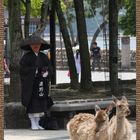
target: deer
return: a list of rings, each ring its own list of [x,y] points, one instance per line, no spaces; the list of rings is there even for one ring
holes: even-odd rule
[[[71,140],[108,140],[109,135],[108,134],[108,130],[106,129],[108,125],[109,121],[109,119],[108,115],[110,111],[113,108],[108,108],[104,110],[100,109],[100,107],[96,105],[95,108],[95,112],[96,112],[95,116],[91,114],[87,113],[79,113],[79,114],[74,116],[68,123],[67,125],[67,129],[70,135]]]
[[[116,109],[116,115],[112,117],[109,123],[108,131],[109,133],[109,140],[131,140],[132,130],[132,125],[131,125],[126,117],[130,114],[130,111],[128,102],[125,96],[124,97],[123,95],[121,100],[119,100],[114,96],[112,96],[113,100],[114,105],[115,103]]]

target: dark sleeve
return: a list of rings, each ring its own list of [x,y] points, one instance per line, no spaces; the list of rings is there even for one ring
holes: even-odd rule
[[[29,104],[32,96],[33,86],[35,75],[36,67],[35,69],[34,62],[35,62],[33,59],[32,60],[30,55],[26,55],[22,57],[20,61],[20,72],[21,88],[21,100],[22,104],[26,107],[28,107]]]
[[[36,74],[35,73],[36,68],[35,65],[31,65],[30,62],[30,61],[27,56],[23,56],[20,61],[20,75],[23,76],[27,76],[29,74],[34,74],[32,73]]]

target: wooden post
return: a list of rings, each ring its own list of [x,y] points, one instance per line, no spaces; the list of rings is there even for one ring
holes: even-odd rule
[[[140,0],[136,0],[136,33],[137,41],[136,56],[137,54],[136,59],[137,57],[136,64],[137,64],[136,67],[136,78],[137,76],[136,81],[136,124],[137,122],[136,126],[137,124],[136,131],[137,129],[136,134],[136,139],[139,140],[140,140],[140,120],[139,122],[140,116],[140,7],[139,9],[140,5]]]
[[[56,39],[55,24],[55,11],[54,0],[52,0],[52,4],[50,12],[50,37],[51,51],[50,49],[51,55],[51,63],[53,67],[53,75],[51,83],[54,85],[56,84]]]
[[[3,118],[4,108],[3,110],[4,106],[4,93],[3,95],[4,91],[4,78],[3,63],[3,58],[4,42],[4,7],[3,0],[0,0],[0,140],[4,140],[4,136],[3,125],[3,120],[4,122]]]

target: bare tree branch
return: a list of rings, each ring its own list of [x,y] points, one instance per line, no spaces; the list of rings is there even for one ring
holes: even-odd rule
[[[91,42],[90,47],[91,48],[93,44],[96,40],[99,34],[108,23],[109,22],[105,20],[104,22],[103,20],[103,24],[102,22],[99,27],[97,29],[94,34]]]
[[[31,0],[26,0],[25,6],[26,10],[25,14],[24,27],[24,33],[25,37],[28,37],[29,35],[29,31],[30,19],[31,5]]]
[[[44,2],[42,4],[41,8],[41,12],[40,25],[39,24],[38,29],[32,34],[40,36],[41,34],[45,29],[48,22],[48,18],[47,18],[49,14],[49,8],[52,1],[53,0],[44,0]]]

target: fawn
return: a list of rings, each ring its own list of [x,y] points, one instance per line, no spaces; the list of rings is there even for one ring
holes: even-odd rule
[[[103,140],[108,140],[108,135],[106,127],[108,123],[109,120],[108,113],[111,109],[110,108],[103,110],[101,110],[99,106],[95,106],[95,110],[96,112],[95,116],[91,114],[87,113],[81,113],[77,115],[76,115],[69,121],[67,125],[67,129],[70,135],[71,140],[102,140],[102,138],[101,134],[103,134],[105,133],[105,137],[104,135]],[[105,132],[103,130],[106,129]]]

